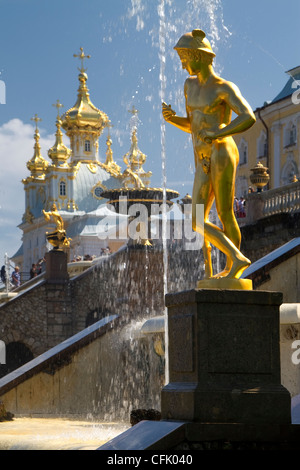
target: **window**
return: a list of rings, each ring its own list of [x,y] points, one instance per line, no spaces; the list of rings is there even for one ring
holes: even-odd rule
[[[247,143],[243,138],[239,146],[240,164],[246,164],[248,160],[248,147]]]
[[[60,196],[66,196],[66,183],[63,181],[60,182],[59,192]]]
[[[91,150],[90,140],[85,140],[85,152],[90,152]]]
[[[101,197],[101,192],[102,194],[103,190],[101,187],[97,186],[96,186],[94,190],[94,193],[97,198]]]
[[[281,172],[281,184],[284,185],[294,182],[294,177],[298,178],[299,172],[298,167],[296,161],[295,163],[294,157],[292,152],[290,152],[287,156],[287,158]]]
[[[296,143],[296,129],[295,125],[292,125],[291,129],[289,131],[289,145],[292,145]]]
[[[295,145],[297,141],[297,134],[296,127],[291,121],[286,128],[284,138],[284,146],[287,147]]]
[[[266,157],[268,152],[268,143],[267,136],[265,131],[261,131],[260,135],[257,141],[257,156],[258,160],[260,158]]]

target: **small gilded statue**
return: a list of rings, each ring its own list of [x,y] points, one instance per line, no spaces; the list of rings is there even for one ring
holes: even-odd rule
[[[185,82],[184,89],[187,117],[178,117],[170,105],[163,103],[162,108],[163,117],[168,122],[191,135],[194,149],[195,171],[192,199],[192,217],[193,229],[203,235],[204,239],[203,249],[205,262],[205,270],[204,279],[219,278],[239,279],[243,272],[251,263],[240,251],[241,233],[234,214],[235,178],[239,157],[238,150],[232,135],[245,131],[255,123],[255,117],[251,108],[240,92],[236,85],[217,76],[212,65],[215,55],[205,34],[202,30],[196,29],[181,37],[174,48],[178,54],[183,67],[190,75]],[[223,271],[214,275],[212,267],[211,254],[211,243],[226,255],[226,266]],[[214,202],[223,228],[220,228],[209,221],[209,213]],[[204,207],[204,224],[196,219],[196,205],[201,203]],[[237,116],[231,121],[232,110]]]
[[[58,211],[55,203],[53,203],[51,212],[42,211],[47,222],[52,220],[56,226],[56,230],[52,232],[46,232],[46,237],[49,243],[53,245],[55,249],[61,249],[64,247],[69,247],[71,238],[67,238],[62,217]]]

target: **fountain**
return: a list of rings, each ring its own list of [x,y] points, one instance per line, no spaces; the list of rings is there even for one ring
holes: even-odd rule
[[[134,344],[133,349],[127,347],[126,356],[117,343],[116,336],[103,335],[105,340],[100,348],[92,350],[93,355],[84,357],[73,377],[89,386],[88,374],[92,373],[94,362],[98,374],[95,379],[102,383],[101,367],[107,361],[110,370],[117,364],[122,379],[128,365],[126,358],[134,367],[145,351],[136,343],[146,335],[162,335],[166,324],[167,332],[165,340],[170,356],[167,366],[166,383],[162,391],[162,420],[157,422],[147,421],[141,422],[105,444],[100,449],[120,450],[125,449],[186,449],[205,441],[239,441],[242,436],[251,442],[266,433],[265,418],[268,432],[271,427],[276,435],[289,429],[289,396],[280,385],[278,374],[278,334],[276,318],[281,300],[280,295],[269,293],[254,293],[249,288],[238,291],[211,289],[211,284],[209,290],[205,287],[166,295],[168,317],[142,318],[142,314],[148,307],[152,290],[146,292],[136,289],[134,297],[124,304],[126,314],[139,298],[142,311],[134,325],[128,325],[122,330],[123,340]],[[106,195],[116,210],[120,210],[120,196],[126,198],[126,211],[138,200],[149,200],[151,204],[164,200],[166,209],[177,192],[167,190],[165,175],[163,179],[163,188],[149,188],[139,160],[129,161],[126,173],[126,186],[120,191],[110,191]],[[130,251],[142,252],[146,267],[151,249],[151,239],[142,236],[138,243],[133,243],[130,250],[122,252],[118,260],[118,269],[109,259],[107,264],[126,286]],[[65,345],[60,351],[51,351],[50,366],[47,371],[49,383],[57,368],[61,376],[61,388],[67,381],[63,374],[64,370],[76,366],[76,362],[62,357]],[[130,405],[127,383],[111,383],[111,393],[127,402],[128,410]],[[166,237],[163,235],[163,245],[164,269],[164,293],[168,293],[167,278],[169,261],[166,248]],[[166,32],[165,23],[165,2],[161,0],[159,10],[161,39]],[[163,102],[165,93],[164,72],[165,48],[161,45],[162,63],[161,73],[162,83],[161,97]],[[164,121],[162,127],[162,167],[164,176],[166,166]],[[131,377],[130,388],[142,381],[150,386],[149,377]],[[94,271],[96,280],[107,282],[104,275],[100,277],[101,270],[107,272],[103,263]],[[157,336],[155,344],[157,354],[163,355],[162,339]],[[100,398],[97,402],[90,389],[84,391],[88,397],[92,396],[99,408],[107,406]],[[155,278],[155,273],[145,269],[143,281],[151,276]],[[137,149],[136,133],[132,132],[133,151]],[[88,335],[96,335],[100,326],[95,324]],[[107,316],[107,324],[121,320]],[[72,349],[76,338],[66,344]],[[74,422],[76,429],[87,425]],[[140,271],[130,280],[137,282]],[[106,351],[113,352],[111,357],[104,356]],[[51,445],[57,449],[55,438]],[[273,406],[271,410],[268,402],[269,398]],[[36,360],[35,367],[40,367],[40,363]],[[83,443],[84,437],[80,435],[79,440]],[[113,344],[112,350],[106,347]],[[106,438],[111,437],[107,431]],[[277,414],[274,418],[274,408]]]
[[[136,245],[153,246],[148,238],[149,230],[151,233],[151,215],[153,215],[153,208],[157,207],[157,213],[162,209],[164,214],[166,210],[165,207],[171,208],[173,205],[172,199],[180,195],[177,191],[164,188],[154,188],[150,186],[150,178],[152,173],[144,171],[143,166],[146,160],[146,155],[142,153],[138,147],[137,130],[136,126],[132,126],[131,143],[130,151],[123,157],[127,167],[122,175],[123,179],[123,187],[119,189],[109,190],[102,191],[102,197],[109,199],[108,204],[112,206],[116,212],[126,215],[136,215],[137,211],[141,213],[141,219],[138,223],[137,230],[138,233],[132,233],[133,237],[129,237],[129,246]],[[138,111],[133,108],[132,112],[135,116]]]
[[[161,422],[143,421],[130,430],[102,446],[100,450],[156,449],[161,450],[203,449],[203,443],[208,442],[213,446],[219,442],[219,449],[225,449],[229,442],[232,447],[249,448],[285,448],[286,442],[292,449],[299,438],[300,428],[291,424],[291,398],[289,392],[282,386],[280,374],[279,309],[282,302],[282,294],[278,292],[252,291],[252,281],[239,278],[251,262],[239,251],[240,233],[232,209],[234,180],[237,150],[231,135],[244,131],[254,124],[255,118],[250,106],[232,86],[214,73],[211,63],[215,55],[203,30],[196,29],[181,36],[175,47],[183,66],[191,76],[185,81],[186,117],[178,116],[169,105],[163,104],[163,116],[167,122],[192,134],[196,166],[192,205],[193,228],[204,235],[205,279],[197,282],[197,289],[167,294],[168,322],[169,381],[163,388],[161,394]],[[227,260],[225,270],[213,275],[210,243],[226,255]],[[209,214],[214,198],[222,227],[216,227],[209,220]],[[198,204],[204,204],[204,221],[198,221],[196,209]],[[231,121],[232,102],[237,116]],[[218,99],[219,93],[228,99]]]

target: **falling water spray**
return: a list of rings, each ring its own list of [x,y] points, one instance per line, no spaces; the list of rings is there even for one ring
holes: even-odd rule
[[[168,289],[167,283],[168,275],[168,264],[167,241],[167,226],[166,203],[166,139],[165,141],[166,128],[164,120],[161,114],[161,151],[162,173],[163,199],[162,224],[163,261],[164,279],[164,297]],[[165,17],[165,0],[161,0],[158,6],[159,26],[159,47],[160,69],[160,98],[161,102],[165,101],[166,79],[165,67],[166,63],[166,40]],[[169,368],[168,365],[168,332],[167,309],[165,309],[165,381],[167,384],[169,380],[168,373]]]

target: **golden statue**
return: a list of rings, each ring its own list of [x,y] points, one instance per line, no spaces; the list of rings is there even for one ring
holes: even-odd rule
[[[66,237],[66,232],[64,228],[64,223],[62,218],[58,211],[55,203],[53,203],[51,212],[42,211],[47,222],[52,219],[56,226],[56,230],[50,233],[46,232],[46,237],[49,243],[53,245],[55,249],[61,249],[64,247],[69,247],[71,239]]]
[[[231,135],[245,131],[255,123],[255,117],[251,108],[235,85],[216,75],[213,69],[212,63],[215,56],[210,44],[202,30],[196,29],[191,32],[183,35],[174,48],[180,57],[182,68],[187,70],[190,76],[185,82],[184,89],[187,117],[178,117],[171,107],[163,103],[162,112],[165,120],[182,130],[191,134],[194,148],[195,172],[192,200],[192,216],[193,230],[201,233],[204,238],[203,248],[205,263],[205,269],[204,280],[215,278],[239,279],[242,273],[252,263],[240,252],[241,234],[234,213],[233,204],[235,193],[235,179],[239,156],[237,147]],[[227,260],[225,270],[213,276],[211,256],[211,243],[226,255]],[[209,221],[209,214],[214,201],[219,218],[222,224],[222,229]],[[196,204],[204,204],[204,224],[196,220]],[[236,113],[237,117],[231,121],[232,111]]]

